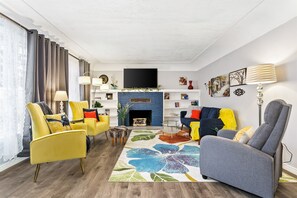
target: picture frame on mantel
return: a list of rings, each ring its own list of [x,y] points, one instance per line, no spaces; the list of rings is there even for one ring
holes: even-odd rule
[[[240,86],[242,85],[246,85],[246,78],[247,68],[242,68],[244,69],[240,69],[229,73],[229,79],[230,87]]]

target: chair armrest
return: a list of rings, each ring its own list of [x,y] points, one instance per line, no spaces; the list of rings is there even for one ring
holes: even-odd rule
[[[99,115],[100,122],[104,122],[108,123],[109,126],[110,124],[110,116],[106,115]]]
[[[181,111],[180,114],[180,118],[184,118],[187,112],[188,111]]]
[[[47,135],[33,140],[30,144],[30,156],[31,164],[36,164],[64,160],[78,158],[86,158],[86,134],[85,130],[71,130],[69,131],[65,131]]]
[[[207,136],[201,140],[200,151],[200,171],[202,175],[205,175],[228,184],[256,194],[260,194],[264,192],[271,194],[271,189],[274,189],[274,168],[273,157],[246,144],[242,144],[222,137]]]
[[[221,129],[220,131],[219,129],[217,136],[222,137],[229,139],[233,139],[237,132],[238,131],[234,130]]]
[[[84,121],[84,119],[80,119],[78,120],[73,120],[69,122],[73,124],[78,123],[83,123]]]
[[[87,130],[87,126],[86,123],[73,123],[75,124],[71,123],[70,126],[71,126],[71,130]]]
[[[200,122],[200,127],[199,131],[200,137],[201,138],[207,135],[215,135],[216,137],[218,130],[219,130],[223,128],[224,124],[221,119],[213,118],[208,118],[204,119],[201,119]]]

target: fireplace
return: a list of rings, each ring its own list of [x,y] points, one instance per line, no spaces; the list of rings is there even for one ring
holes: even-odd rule
[[[126,120],[125,121],[125,125],[129,126],[133,126],[133,118],[147,118],[147,120],[146,124],[150,126],[162,126],[163,118],[163,93],[161,92],[119,92],[118,95],[119,103],[124,107],[127,103],[132,105],[130,109]],[[139,114],[135,116],[134,114]],[[121,124],[120,121],[119,124]]]
[[[129,113],[129,126],[151,126],[152,118],[152,110],[130,110]],[[135,125],[135,121],[136,119],[140,120],[140,118],[145,118],[146,120],[146,121],[145,125]]]

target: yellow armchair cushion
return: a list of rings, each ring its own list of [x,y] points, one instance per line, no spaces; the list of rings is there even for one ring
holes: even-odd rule
[[[30,144],[30,158],[31,164],[38,164],[42,163],[49,162],[64,160],[79,158],[86,158],[86,132],[83,130],[70,130],[72,131],[67,131],[46,135],[42,137],[34,139]]]
[[[52,115],[44,115],[44,117],[47,123],[51,133],[61,132],[67,130],[71,130],[71,127],[68,125],[63,126],[62,121],[61,123],[62,115],[60,114],[54,114]]]

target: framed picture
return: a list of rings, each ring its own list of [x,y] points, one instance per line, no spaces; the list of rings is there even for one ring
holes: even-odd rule
[[[211,79],[210,87],[211,97],[229,97],[230,95],[230,89],[229,78],[228,74],[219,76],[216,77]]]
[[[199,105],[199,101],[197,100],[193,100],[195,101],[191,101],[191,106],[198,106]]]
[[[187,85],[187,77],[180,77],[179,80],[179,85]]]
[[[180,106],[179,102],[175,102],[175,107],[179,107]]]
[[[184,100],[188,100],[189,99],[188,94],[181,94],[181,99]]]
[[[246,83],[246,74],[247,68],[242,68],[244,69],[237,70],[229,73],[229,77],[230,87],[238,86],[243,85],[247,84]]]
[[[107,100],[112,100],[113,98],[113,94],[111,93],[106,93],[106,96]]]
[[[170,93],[166,92],[164,94],[164,100],[169,100],[170,98]]]

